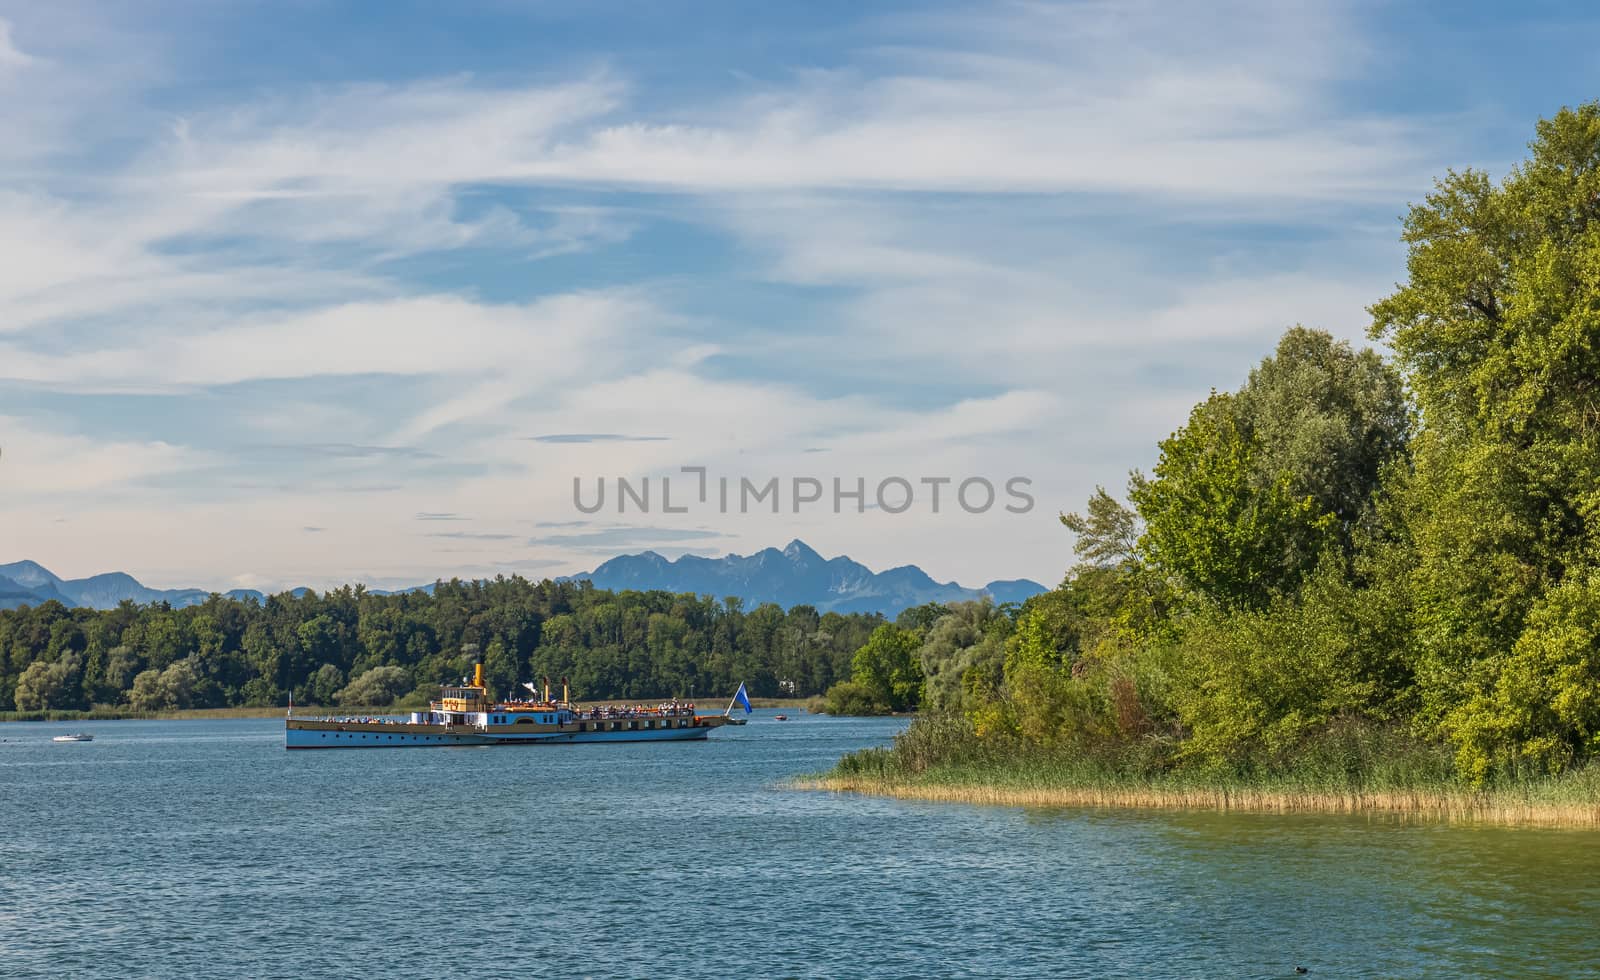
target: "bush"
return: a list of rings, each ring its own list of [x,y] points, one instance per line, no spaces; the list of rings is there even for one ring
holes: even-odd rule
[[[339,704],[346,706],[383,706],[391,704],[400,693],[411,689],[412,681],[409,673],[401,667],[385,666],[374,668],[360,675],[336,695]]]
[[[24,712],[76,707],[81,699],[73,684],[78,668],[76,660],[71,657],[54,663],[36,661],[23,672],[17,681],[14,698],[17,709]]]
[[[142,711],[162,711],[186,709],[193,705],[198,678],[193,666],[187,659],[170,664],[164,671],[146,670],[135,677],[133,688],[128,698],[130,707]]]
[[[825,713],[836,716],[864,716],[891,714],[890,708],[875,698],[871,689],[864,685],[851,681],[837,683],[825,694]]]

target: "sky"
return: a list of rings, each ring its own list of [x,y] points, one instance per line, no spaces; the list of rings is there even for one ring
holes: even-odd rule
[[[1500,174],[1522,157],[1537,118],[1600,95],[1600,16],[1580,4],[1002,3],[326,2],[322,1],[0,2],[0,562],[32,558],[68,578],[120,569],[158,587],[404,586],[456,576],[573,574],[623,552],[746,554],[796,538],[879,569],[908,563],[967,585],[1025,576],[1053,585],[1073,562],[1070,534],[1056,520],[1102,484],[1116,492],[1209,390],[1236,388],[1285,328],[1299,322],[1365,344],[1366,308],[1405,276],[1398,218],[1450,167]]]

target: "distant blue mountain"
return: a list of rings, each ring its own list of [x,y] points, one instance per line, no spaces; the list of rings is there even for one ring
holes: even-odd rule
[[[65,580],[32,560],[0,565],[0,610],[26,605],[35,607],[53,599],[69,607],[111,609],[125,601],[143,604],[166,602],[177,609],[205,602],[214,593],[198,588],[161,590],[148,588],[126,572],[110,572],[81,579]],[[221,593],[226,598],[241,601],[263,603],[267,595],[255,589],[236,589]],[[372,594],[388,595],[412,591],[433,592],[434,585],[429,585],[399,590],[370,590]],[[306,586],[287,590],[297,599],[315,591]]]
[[[197,589],[158,590],[145,587],[130,575],[119,571],[62,583],[58,588],[73,599],[77,605],[100,609],[114,607],[124,600],[131,600],[139,605],[165,601],[175,606],[186,606],[203,602],[211,593]]]
[[[41,600],[40,593],[23,585],[8,577],[0,577],[0,608],[13,608],[26,604],[38,604]]]
[[[750,605],[771,602],[786,607],[810,605],[824,612],[880,612],[892,616],[915,605],[972,600],[988,594],[998,603],[1017,602],[1048,590],[1041,584],[1025,579],[992,582],[980,589],[966,588],[954,583],[938,583],[915,565],[901,566],[877,573],[845,556],[826,559],[797,539],[782,550],[768,548],[749,556],[729,555],[715,559],[689,555],[671,561],[651,551],[609,559],[589,573],[566,577],[566,581],[588,580],[601,590],[660,590],[739,597]]]
[[[730,555],[715,559],[687,555],[671,561],[653,552],[615,557],[588,573],[566,577],[562,581],[590,580],[598,588],[614,590],[658,590],[741,597],[749,606],[770,602],[785,606],[810,605],[824,612],[881,612],[891,617],[914,605],[971,600],[987,594],[997,603],[1020,602],[1047,589],[1028,579],[995,581],[979,589],[937,582],[913,564],[877,573],[845,556],[826,559],[797,539],[782,550],[768,548],[749,556]],[[66,581],[35,562],[22,561],[0,566],[0,609],[58,601],[65,605],[109,609],[127,600],[139,604],[166,602],[177,608],[203,603],[212,593],[203,589],[150,589],[127,573],[115,572]],[[257,590],[238,589],[223,593],[226,598],[264,603],[266,596]],[[433,593],[433,584],[398,590],[368,590],[377,596],[416,591]],[[290,591],[299,598],[312,591],[304,586]]]
[[[114,572],[66,581],[32,560],[0,565],[0,610],[24,605],[35,606],[53,600],[70,607],[113,608],[125,600],[140,604],[167,602],[176,608],[203,603],[212,593],[203,589],[179,589],[161,590],[148,588],[126,573]],[[259,601],[264,599],[263,594],[254,590],[234,590],[225,594],[230,598]]]
[[[61,584],[61,577],[37,562],[11,562],[11,565],[0,565],[0,575],[25,589],[52,588]]]

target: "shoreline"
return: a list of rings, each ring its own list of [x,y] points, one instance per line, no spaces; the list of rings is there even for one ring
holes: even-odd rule
[[[47,710],[24,712],[12,711],[0,712],[0,724],[19,723],[96,722],[138,720],[180,721],[285,717],[288,710],[286,706],[181,709],[168,711],[140,711],[129,708],[109,708],[102,710]],[[404,714],[427,707],[422,705],[355,706],[296,705],[293,710],[296,716],[354,715],[371,716]],[[807,699],[751,698],[752,707],[803,710]],[[587,700],[574,703],[581,708],[603,705],[646,705],[669,699],[634,698],[630,699]]]
[[[1600,801],[1580,803],[1538,799],[1525,790],[1409,790],[1321,792],[1308,790],[1193,785],[1127,787],[1083,785],[1004,785],[992,783],[914,781],[854,776],[819,775],[792,780],[791,788],[941,803],[1033,808],[1174,810],[1274,814],[1339,814],[1486,826],[1600,829]]]

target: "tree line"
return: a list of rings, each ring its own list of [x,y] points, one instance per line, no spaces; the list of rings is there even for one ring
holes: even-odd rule
[[[730,696],[741,680],[755,696],[804,696],[822,691],[850,672],[852,656],[883,619],[875,614],[820,614],[813,607],[765,604],[747,610],[739,599],[662,592],[604,591],[585,583],[534,582],[515,577],[437,583],[433,591],[379,596],[350,586],[323,594],[273,594],[260,603],[217,596],[190,608],[125,603],[105,611],[66,607],[56,601],[0,612],[0,702],[26,711],[120,707],[151,711],[203,707],[303,704],[377,705],[425,699],[441,684],[459,681],[480,659],[492,688],[503,696],[543,677],[570,679],[574,697],[597,699]]]
[[[1061,585],[1006,617],[980,606],[880,627],[852,663],[852,678],[829,694],[837,710],[933,709],[966,733],[948,745],[1102,756],[1125,768],[1217,767],[1252,772],[1336,738],[1359,741],[1373,734],[1446,752],[1456,777],[1474,783],[1566,771],[1600,754],[1600,102],[1540,121],[1528,158],[1497,183],[1478,170],[1451,172],[1403,218],[1407,279],[1370,308],[1370,339],[1388,344],[1389,357],[1295,326],[1234,390],[1215,391],[1164,441],[1151,473],[1132,472],[1121,495],[1099,489],[1081,512],[1062,515],[1079,559]]]

